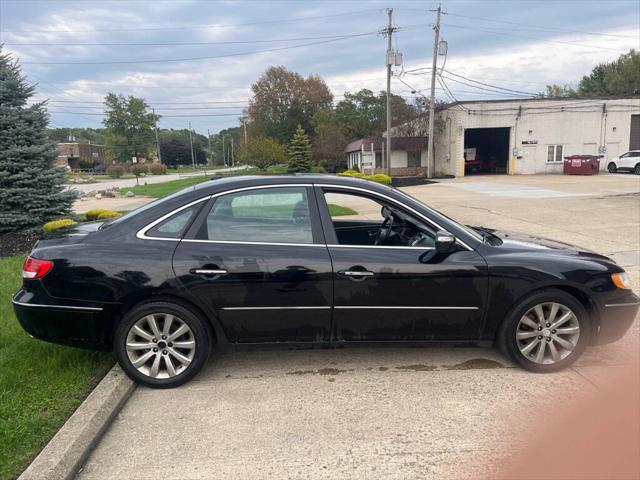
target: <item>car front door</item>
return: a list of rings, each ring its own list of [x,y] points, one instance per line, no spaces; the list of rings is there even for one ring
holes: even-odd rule
[[[183,286],[217,317],[229,341],[243,343],[281,341],[288,342],[327,341],[330,331],[332,292],[332,276],[331,261],[322,235],[312,188],[307,185],[283,185],[244,189],[214,196],[200,214],[176,249],[173,261],[174,271]]]
[[[434,237],[438,228],[422,218],[413,217],[416,225],[422,225],[423,238],[416,246],[375,245],[375,237],[366,242],[353,242],[354,236],[340,234],[340,226],[348,222],[351,227],[360,220],[365,230],[377,219],[377,224],[382,228],[381,206],[399,207],[392,199],[337,187],[317,187],[316,194],[334,270],[334,311],[335,339],[343,341],[383,341],[396,340],[417,341],[440,340],[476,340],[481,330],[487,291],[488,276],[486,262],[476,251],[461,245],[450,253],[444,254],[436,252]],[[334,214],[350,210],[352,214],[345,216]],[[372,206],[365,206],[362,199],[368,199]]]

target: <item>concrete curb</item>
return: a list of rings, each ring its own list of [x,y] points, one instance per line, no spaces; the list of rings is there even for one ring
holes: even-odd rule
[[[74,478],[85,459],[135,389],[136,384],[126,376],[120,367],[116,364],[66,422],[19,478],[19,480],[66,480]]]

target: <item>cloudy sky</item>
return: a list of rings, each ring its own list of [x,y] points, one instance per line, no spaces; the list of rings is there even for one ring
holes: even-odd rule
[[[386,8],[394,8],[394,47],[403,53],[404,65],[395,69],[399,77],[392,80],[392,91],[409,98],[429,93],[429,76],[424,73],[431,64],[436,1],[363,1],[121,0],[0,0],[0,43],[20,60],[29,79],[38,85],[37,98],[50,98],[51,124],[57,127],[99,127],[102,120],[101,100],[108,91],[142,96],[162,115],[161,128],[185,128],[190,120],[195,130],[204,133],[236,125],[250,93],[250,86],[269,65],[283,65],[304,75],[314,73],[323,77],[339,101],[344,93],[365,87],[376,91],[386,88],[384,61],[387,40],[378,32],[387,24]],[[442,36],[449,44],[443,81],[456,99],[477,99],[513,97],[542,91],[547,83],[574,84],[598,62],[611,60],[632,48],[640,49],[640,2],[623,0],[591,1],[443,0]],[[448,98],[439,84],[437,94],[444,100]],[[494,86],[484,88],[477,81]]]

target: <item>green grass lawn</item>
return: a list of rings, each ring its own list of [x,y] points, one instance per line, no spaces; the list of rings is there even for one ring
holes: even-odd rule
[[[210,176],[204,176],[189,177],[161,183],[144,185],[138,185],[133,187],[119,189],[120,193],[124,194],[128,191],[133,191],[136,195],[157,198],[170,194],[187,187],[191,186],[210,180]]]
[[[343,206],[334,204],[328,204],[328,208],[331,216],[333,217],[338,216],[357,215],[358,212],[348,207]]]
[[[24,260],[23,256],[0,258],[0,480],[15,478],[39,452],[90,392],[114,363],[113,355],[54,345],[30,338],[17,322],[11,303],[11,297],[21,286],[21,267]]]

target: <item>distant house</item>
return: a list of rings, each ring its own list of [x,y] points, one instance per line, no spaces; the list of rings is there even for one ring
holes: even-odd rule
[[[396,176],[409,176],[424,175],[426,171],[426,157],[428,141],[427,136],[416,136],[414,137],[393,137],[391,145],[391,175]],[[386,173],[385,149],[384,138],[362,138],[348,144],[345,148],[345,153],[349,169],[357,166],[362,173]]]
[[[57,165],[62,166],[68,166],[72,169],[91,169],[98,165],[106,165],[107,159],[105,146],[96,144],[87,144],[75,142],[61,143],[57,143],[58,152]]]

